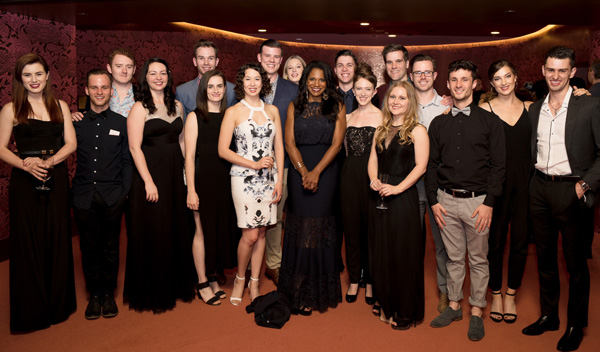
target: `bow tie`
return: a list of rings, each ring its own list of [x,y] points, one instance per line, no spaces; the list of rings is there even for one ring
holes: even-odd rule
[[[104,119],[106,119],[107,118],[106,114],[107,110],[105,110],[99,113],[93,112],[95,111],[90,110],[89,113],[89,117],[91,121],[94,121],[96,118],[100,117]]]
[[[455,107],[453,107],[451,112],[452,114],[452,116],[456,116],[458,113],[462,113],[466,115],[466,116],[470,116],[471,109],[470,106],[468,106],[462,109],[459,109]]]

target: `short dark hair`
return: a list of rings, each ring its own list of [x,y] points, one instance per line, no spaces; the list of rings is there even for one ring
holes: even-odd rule
[[[90,76],[95,75],[106,75],[109,79],[111,86],[112,86],[113,81],[113,77],[106,70],[102,69],[93,69],[89,71],[88,72],[86,76],[86,86],[89,86],[89,82]]]
[[[267,39],[260,45],[258,54],[262,53],[263,47],[279,48],[281,50],[282,56],[283,54],[283,49],[282,49],[280,44],[277,40],[271,39]]]
[[[234,89],[235,95],[238,100],[242,100],[245,94],[244,89],[244,81],[245,71],[248,69],[252,69],[256,71],[260,74],[262,81],[262,85],[260,93],[260,97],[267,96],[271,91],[271,84],[266,72],[260,64],[256,63],[249,63],[240,67],[237,72],[236,76],[236,80]]]
[[[450,73],[455,72],[459,70],[465,70],[470,71],[472,75],[473,81],[477,79],[479,75],[478,74],[478,69],[476,65],[471,61],[463,59],[459,59],[461,60],[457,60],[450,63],[448,69],[448,77]]]
[[[596,79],[600,79],[600,59],[595,59],[590,66],[591,71],[592,70],[594,78]]]
[[[409,55],[408,51],[403,45],[397,44],[390,44],[386,46],[385,46],[382,52],[382,55],[385,63],[386,57],[388,53],[396,51],[401,51],[403,52],[404,60],[408,62],[409,60]]]
[[[118,48],[114,50],[113,50],[109,56],[109,65],[112,65],[113,60],[116,55],[122,55],[127,57],[133,61],[133,62],[135,66],[135,57],[133,53],[133,52],[128,49],[124,48]]]
[[[433,71],[436,72],[437,65],[436,60],[431,57],[431,56],[423,54],[416,54],[410,61],[409,67],[411,74],[413,70],[413,65],[417,62],[425,61],[429,61],[432,63],[433,67]]]
[[[555,46],[550,49],[546,54],[545,58],[544,63],[546,63],[548,58],[563,59],[569,59],[569,62],[572,69],[575,65],[575,55],[574,50],[568,47],[564,46]]]
[[[338,59],[342,56],[347,56],[351,57],[354,61],[355,66],[357,66],[358,62],[358,61],[355,55],[351,50],[345,49],[337,52],[334,62],[334,66],[338,64],[337,63]]]
[[[196,53],[197,49],[201,47],[206,48],[213,48],[215,52],[215,57],[218,58],[218,47],[212,42],[208,40],[202,39],[195,44],[193,51],[193,57],[196,57]]]

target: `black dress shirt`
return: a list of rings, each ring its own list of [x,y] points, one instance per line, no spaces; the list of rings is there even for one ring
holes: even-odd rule
[[[497,196],[501,195],[505,172],[506,157],[504,132],[501,119],[478,107],[476,103],[472,103],[470,117],[460,112],[455,117],[450,114],[437,116],[431,123],[428,133],[430,138],[430,153],[425,182],[427,196],[431,205],[437,204],[437,192],[438,188],[467,190],[473,192],[483,192],[487,194],[483,204],[493,207]]]
[[[132,159],[129,150],[126,125],[126,118],[108,109],[96,116],[94,112],[90,110],[86,112],[82,120],[74,123],[77,139],[77,164],[76,173],[72,183],[73,205],[78,208],[89,209],[95,191],[98,191],[107,205],[111,206],[127,194],[130,188],[132,176]]]

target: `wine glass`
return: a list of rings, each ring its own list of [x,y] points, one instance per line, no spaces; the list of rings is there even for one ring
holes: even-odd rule
[[[46,173],[45,177],[42,177],[42,185],[37,186],[36,189],[38,190],[49,191],[50,189],[49,187],[45,186],[46,181],[47,181],[52,177],[53,169],[54,166],[52,162],[49,167],[46,169]],[[40,158],[43,160],[48,160],[54,157],[52,156],[54,155],[44,155]]]
[[[377,209],[382,210],[386,210],[388,209],[384,201],[384,196],[381,196],[379,205],[376,206]],[[387,174],[381,173],[379,175],[379,179],[382,184],[387,184],[389,177]]]

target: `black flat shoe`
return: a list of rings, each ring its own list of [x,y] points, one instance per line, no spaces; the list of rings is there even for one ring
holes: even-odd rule
[[[554,331],[558,330],[559,326],[559,318],[552,318],[549,316],[541,316],[536,322],[524,328],[522,331],[523,334],[531,336],[537,336],[542,334],[547,331]]]
[[[583,338],[583,328],[579,327],[572,326],[567,328],[564,334],[559,341],[557,345],[557,351],[574,351],[578,349]]]

